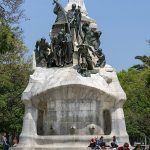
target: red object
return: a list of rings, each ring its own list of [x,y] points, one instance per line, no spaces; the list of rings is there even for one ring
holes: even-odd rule
[[[90,141],[90,145],[92,143],[96,143],[96,138],[92,138]]]
[[[118,147],[118,149],[116,150],[130,150],[129,147]]]

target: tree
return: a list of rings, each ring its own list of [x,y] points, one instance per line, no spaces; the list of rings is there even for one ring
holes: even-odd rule
[[[150,81],[150,70],[148,66],[147,68],[147,65],[143,65],[146,66],[141,69],[137,68],[136,69],[132,67],[126,71],[121,71],[118,75],[120,82],[127,95],[127,100],[124,106],[125,117],[126,121],[127,129],[131,142],[140,140],[140,138],[144,138],[145,136],[149,138],[150,138],[150,93],[149,85]],[[146,56],[148,57],[144,57],[144,59],[150,57]],[[145,64],[148,62],[146,60],[146,62]]]
[[[150,138],[150,91],[150,56],[143,55],[145,56],[136,56],[135,59],[137,59],[141,61],[143,63],[136,65],[135,65],[126,71],[121,71],[118,75],[120,82],[127,95],[127,101],[124,106],[125,115],[127,128],[131,142],[140,140],[139,137],[143,138],[146,136],[149,140]],[[147,42],[150,43],[150,41]]]
[[[27,49],[25,45],[24,44],[22,37],[22,31],[19,27],[18,23],[21,17],[22,19],[23,15],[23,11],[19,8],[23,2],[23,0],[2,0],[0,3],[0,31],[1,29],[0,36],[0,128],[0,132],[5,131],[7,131],[12,134],[12,135],[20,132],[21,131],[23,112],[24,114],[24,106],[21,100],[21,95],[25,88],[28,82],[29,75],[31,74],[31,65],[30,60],[24,57],[24,55],[27,51]],[[13,24],[18,24],[16,25]]]
[[[137,59],[141,61],[143,63],[141,64],[135,65],[131,68],[134,68],[138,70],[140,70],[146,68],[150,69],[150,56],[149,56],[143,55],[145,56],[136,56],[135,59]]]
[[[0,63],[2,64],[6,64],[20,62],[23,57],[23,56],[27,51],[27,50],[24,44],[23,45],[23,41],[21,35],[22,34],[19,28],[20,27],[12,28],[11,27],[11,26],[5,22],[4,21],[1,25],[0,23],[0,28],[1,32],[0,33]]]
[[[0,79],[0,122],[0,126],[1,126],[0,130],[3,131],[8,131],[12,133],[18,133],[21,131],[23,112],[24,114],[24,106],[21,100],[21,95],[25,88],[28,82],[29,74],[31,73],[29,64],[0,64],[0,72],[1,70]]]
[[[13,23],[18,23],[21,18],[25,18],[24,12],[25,11],[21,9],[21,5],[23,4],[24,0],[1,0],[0,3],[0,16],[8,22],[12,24]]]
[[[120,82],[127,95],[127,101],[124,106],[125,116],[126,120],[127,128],[131,141],[137,141],[138,139],[138,137],[144,137],[146,136],[149,140],[150,138],[150,56],[149,56],[143,55],[145,56],[136,56],[135,59],[137,59],[141,61],[142,63],[134,66],[128,69],[128,71],[121,71],[118,75]],[[150,45],[150,40],[148,42]]]
[[[5,12],[4,8],[0,5],[0,18],[4,18],[3,19],[5,18]]]

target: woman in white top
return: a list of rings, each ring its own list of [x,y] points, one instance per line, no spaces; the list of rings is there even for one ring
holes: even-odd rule
[[[3,140],[3,150],[9,150],[9,146],[8,141],[6,135],[8,134],[4,133],[2,138]]]

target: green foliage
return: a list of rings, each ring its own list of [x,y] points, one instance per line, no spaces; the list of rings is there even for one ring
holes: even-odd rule
[[[21,99],[21,95],[28,81],[29,75],[31,71],[30,70],[30,65],[29,63],[24,61],[23,58],[25,57],[23,57],[26,51],[26,47],[24,46],[23,41],[21,37],[21,32],[19,32],[19,28],[12,28],[4,21],[3,20],[1,25],[0,23],[0,30],[1,28],[0,37],[0,126],[1,126],[0,130],[3,131],[5,130],[11,132],[20,132],[21,129],[24,106],[22,103]]]
[[[15,36],[11,30],[11,29],[8,25],[2,24],[0,26],[0,32],[1,30],[0,35],[0,53],[3,54],[7,52],[13,52],[15,50],[16,46],[16,41]]]
[[[147,69],[145,68],[150,69],[150,56],[144,56],[146,55],[142,56],[136,56],[135,59],[137,59],[141,61],[142,63],[143,64],[139,64],[132,67],[133,68],[137,69],[138,70]]]
[[[14,28],[12,28],[7,24],[3,22],[4,23],[0,24],[0,31],[1,29],[0,36],[0,63],[2,64],[6,64],[20,62],[22,58],[22,57],[25,53],[26,52],[26,48],[23,43],[23,41],[21,37],[21,33],[19,28],[18,27]]]
[[[3,145],[0,144],[0,150],[4,149],[3,148]]]
[[[16,132],[20,132],[22,124],[22,119],[24,111],[24,106],[22,103],[21,99],[21,95],[25,88],[28,82],[29,74],[31,73],[29,69],[31,67],[27,64],[6,64],[1,64],[0,67],[0,126],[1,126],[0,130],[3,131]]]
[[[148,137],[150,137],[150,90],[149,85],[150,81],[150,69],[136,70],[131,68],[127,71],[121,71],[118,75],[120,82],[127,95],[127,100],[124,106],[125,118],[126,120],[127,130],[131,139],[134,140],[138,140],[139,137],[144,137],[145,135]]]
[[[25,10],[21,9],[22,3],[23,5],[24,0],[1,0],[0,3],[0,17],[4,18],[6,21],[12,24],[12,23],[14,24],[18,23],[20,19],[25,18],[24,11]]]
[[[29,62],[24,60],[24,55],[27,51],[27,49],[24,44],[22,37],[22,30],[17,26],[18,22],[23,16],[23,12],[20,8],[23,2],[23,0],[2,0],[0,3],[0,8],[4,9],[3,10],[3,14],[0,14],[0,69],[0,128],[0,132],[4,131],[8,131],[10,133],[15,134],[20,132],[21,131],[23,115],[24,111],[24,106],[21,100],[21,95],[25,88],[28,82],[29,76],[30,73],[31,75],[31,66]],[[28,60],[27,57],[26,60]],[[12,25],[13,22],[13,27]]]

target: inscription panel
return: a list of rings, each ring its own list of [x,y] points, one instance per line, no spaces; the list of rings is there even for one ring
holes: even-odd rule
[[[83,130],[82,134],[84,134],[85,131],[86,133],[86,135],[88,131],[85,130],[88,130],[90,128],[86,127],[91,124],[95,124],[97,126],[101,126],[100,117],[100,103],[101,102],[92,100],[90,101],[83,101],[75,100],[69,101],[57,100],[59,101],[54,101],[48,102],[47,113],[45,117],[44,123],[46,123],[48,127],[49,125],[50,130],[54,130],[53,133],[60,135],[65,135],[70,134],[70,131],[72,127],[75,128],[77,134],[79,134],[79,132]],[[47,135],[53,131],[51,131],[45,130],[47,131],[43,132]]]

